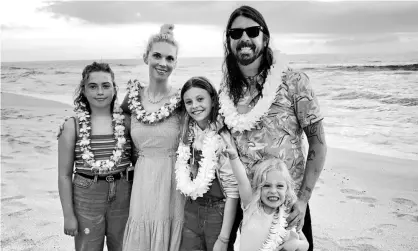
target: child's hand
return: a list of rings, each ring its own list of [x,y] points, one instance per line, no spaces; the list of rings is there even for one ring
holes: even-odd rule
[[[293,239],[288,241],[287,241],[283,244],[278,247],[277,250],[280,251],[294,251],[298,250],[299,246],[299,240],[297,239]]]
[[[225,147],[223,151],[229,158],[231,160],[238,158],[238,153],[236,147],[235,142],[233,141],[231,136],[228,137],[228,136],[224,134],[220,134],[221,138],[222,138],[224,143],[225,143]]]
[[[214,245],[213,250],[214,251],[227,251],[228,245],[228,244],[223,242],[218,239],[217,239]]]
[[[275,250],[277,251],[307,251],[309,248],[309,244],[306,239],[302,232],[299,234],[293,230],[291,230],[286,241]]]
[[[64,233],[67,235],[74,236],[78,235],[78,223],[77,218],[73,215],[74,216],[64,217]]]

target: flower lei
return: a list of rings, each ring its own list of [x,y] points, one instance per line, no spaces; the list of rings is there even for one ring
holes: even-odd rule
[[[102,174],[106,173],[115,169],[121,160],[124,150],[124,146],[126,142],[125,135],[124,116],[122,110],[116,100],[114,104],[113,114],[112,115],[114,123],[114,136],[116,143],[114,148],[113,153],[108,160],[95,160],[93,152],[91,150],[90,142],[91,124],[90,115],[86,108],[86,104],[80,102],[80,106],[76,109],[76,113],[79,120],[79,135],[81,139],[79,144],[82,152],[82,157],[85,163],[90,166],[93,173],[97,173]]]
[[[285,74],[286,70],[288,69],[287,64],[281,62],[281,64],[272,65],[271,74],[266,80],[263,86],[262,96],[252,110],[245,114],[238,113],[237,109],[227,93],[227,87],[224,85],[219,95],[220,107],[219,111],[225,118],[225,124],[234,132],[240,132],[248,131],[255,127],[260,122],[261,118],[268,114],[271,106],[275,99],[280,86],[281,85],[277,83],[279,78],[277,76],[280,72],[280,84]]]
[[[284,211],[282,207],[280,207],[279,212],[276,211],[273,216],[272,224],[269,231],[267,238],[262,245],[262,247],[258,250],[261,251],[271,251],[276,250],[278,246],[282,244],[287,234],[287,230],[285,228],[287,225],[286,219],[284,213]]]
[[[177,108],[180,102],[180,93],[175,93],[177,94],[170,98],[170,102],[162,106],[158,111],[154,112],[146,112],[139,99],[140,95],[140,89],[143,88],[138,80],[133,81],[129,80],[128,85],[128,100],[129,108],[131,112],[136,114],[136,119],[143,123],[150,124],[159,122],[166,118],[170,117],[175,109]]]
[[[218,164],[218,160],[217,151],[222,147],[220,137],[216,132],[212,130],[206,134],[203,140],[202,153],[202,158],[199,162],[200,166],[196,177],[192,180],[190,176],[191,172],[188,162],[191,156],[190,149],[191,144],[194,140],[192,133],[193,129],[191,124],[189,127],[189,139],[191,139],[187,145],[182,142],[179,144],[177,152],[178,155],[175,167],[177,185],[177,189],[186,196],[190,196],[194,200],[199,197],[202,197],[209,189],[215,176],[215,171]]]

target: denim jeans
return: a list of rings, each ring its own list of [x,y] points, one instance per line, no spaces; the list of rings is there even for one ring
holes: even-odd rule
[[[187,200],[185,207],[185,219],[183,228],[181,245],[180,250],[183,251],[198,251],[202,250],[212,251],[215,243],[221,231],[222,226],[225,203],[223,200],[211,203],[211,202],[203,204],[192,200]]]
[[[100,180],[94,181],[93,179],[85,178],[75,173],[73,181],[73,197],[74,209],[78,222],[78,234],[75,238],[75,247],[76,251],[102,251],[104,247],[104,240],[106,235],[107,247],[109,251],[117,251],[122,250],[122,245],[124,230],[129,214],[129,208],[132,184],[132,181],[128,181],[124,178],[108,182],[104,180]]]

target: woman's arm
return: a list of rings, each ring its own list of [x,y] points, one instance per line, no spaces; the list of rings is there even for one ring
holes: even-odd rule
[[[77,235],[77,221],[75,217],[73,205],[72,181],[72,177],[74,162],[74,154],[76,137],[75,128],[74,118],[72,118],[67,120],[64,124],[61,134],[58,139],[58,185],[60,198],[64,217],[64,232],[69,235],[73,236]]]
[[[131,115],[131,112],[129,108],[129,102],[128,104],[129,95],[129,91],[125,96],[120,106],[124,113],[129,114],[127,115]]]
[[[228,246],[229,237],[231,232],[232,227],[234,223],[236,212],[236,208],[238,203],[238,199],[235,198],[231,198],[227,197],[226,199],[223,219],[221,231],[219,235],[218,239],[215,243],[213,250],[215,251],[220,250],[226,250]]]

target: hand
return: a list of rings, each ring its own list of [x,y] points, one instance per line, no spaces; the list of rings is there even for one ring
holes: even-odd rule
[[[287,220],[288,225],[286,229],[290,229],[296,226],[296,231],[299,232],[302,228],[304,224],[304,220],[307,206],[307,202],[306,202],[302,200],[298,199],[293,205],[290,211],[290,213],[286,220]]]
[[[223,242],[218,239],[217,239],[214,245],[213,250],[214,251],[227,251],[228,245],[228,244]]]
[[[225,148],[223,151],[229,158],[231,160],[238,158],[238,154],[236,146],[234,141],[233,141],[231,136],[228,137],[228,136],[222,133],[221,135],[220,133],[221,139],[222,137],[224,144],[225,142]]]
[[[294,251],[298,250],[300,245],[300,241],[297,239],[294,239],[287,241],[278,247],[276,250],[283,251]]]
[[[73,214],[72,216],[64,217],[64,233],[67,235],[74,236],[78,235],[78,223],[77,219]]]

